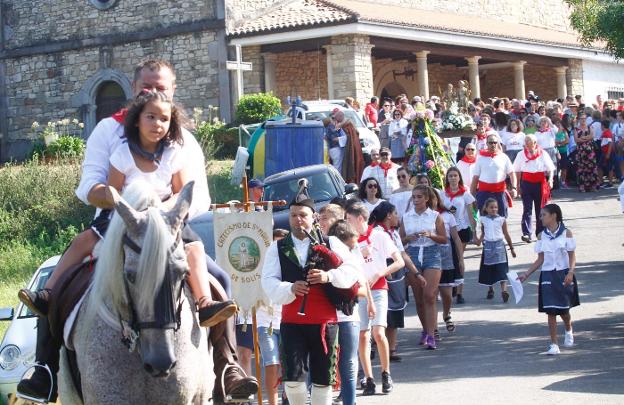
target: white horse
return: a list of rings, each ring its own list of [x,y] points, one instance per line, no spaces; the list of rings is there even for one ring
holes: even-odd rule
[[[160,202],[149,186],[141,183],[133,183],[125,190],[123,199],[114,193],[115,211],[100,251],[93,283],[78,313],[73,332],[67,344],[75,349],[77,363],[80,371],[83,401],[79,397],[69,373],[67,350],[63,349],[59,382],[60,397],[63,404],[79,403],[92,404],[207,404],[213,387],[212,360],[208,350],[207,331],[200,327],[195,315],[193,296],[184,281],[188,268],[180,233],[192,196],[192,183],[185,185],[172,211],[163,211]]]

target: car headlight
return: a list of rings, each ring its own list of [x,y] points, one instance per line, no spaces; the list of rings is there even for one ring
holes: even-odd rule
[[[0,368],[7,370],[11,370],[17,367],[20,359],[21,350],[17,346],[13,345],[6,345],[0,352]]]

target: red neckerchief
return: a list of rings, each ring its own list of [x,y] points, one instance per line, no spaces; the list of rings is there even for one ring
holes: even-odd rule
[[[550,132],[550,127],[546,128],[548,129],[543,130],[542,131],[541,126],[538,130],[538,132],[543,133]]]
[[[375,224],[379,226],[394,240],[393,234],[393,230],[391,228],[387,228],[382,222],[378,222]]]
[[[369,246],[371,243],[369,238],[371,234],[374,227],[372,226],[374,225],[369,225],[367,229],[367,231],[365,235],[360,235],[358,238],[358,243],[365,241],[366,241]]]
[[[389,168],[392,168],[392,162],[384,163],[380,162],[382,163],[379,163],[379,167],[384,171],[384,177],[387,177]]]
[[[466,155],[464,155],[461,159],[461,161],[463,161],[469,164],[474,164],[476,161],[476,156],[470,157],[469,157]]]
[[[128,112],[128,108],[124,108],[115,113],[111,116],[114,120],[121,124],[124,124]]]
[[[482,134],[478,134],[477,132],[477,136],[478,140],[481,140],[486,139],[488,131],[492,131],[493,130],[489,127],[483,129],[483,133]]]
[[[499,152],[498,151],[492,152],[488,152],[487,150],[483,149],[479,151],[479,153],[481,156],[494,158],[494,157],[498,155]]]
[[[375,167],[379,165],[379,162],[371,162],[370,167]]]
[[[466,189],[464,186],[460,186],[462,187],[459,187],[458,191],[454,192],[451,191],[450,187],[446,187],[445,190],[446,193],[451,200],[456,197],[459,196],[463,195],[466,191]]]
[[[535,160],[541,156],[542,154],[542,148],[538,146],[537,145],[536,152],[532,153],[526,148],[524,148],[524,154],[527,160],[524,162],[527,163],[530,161]]]

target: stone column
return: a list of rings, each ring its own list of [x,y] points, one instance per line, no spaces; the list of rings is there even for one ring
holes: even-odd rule
[[[471,95],[470,99],[480,98],[480,89],[479,66],[478,62],[480,58],[481,60],[481,56],[473,56],[464,58],[468,61],[469,81],[470,85]]]
[[[334,86],[333,63],[333,58],[332,56],[334,51],[332,45],[327,45],[323,46],[326,52],[326,65],[327,75],[328,97],[330,100],[335,98],[334,93]]]
[[[370,42],[369,36],[358,34],[349,34],[347,35],[339,35],[331,37],[331,45],[326,47],[327,51],[328,75],[328,93],[330,98],[344,99],[349,96],[353,97],[363,106],[369,101],[374,91],[373,82],[371,50],[373,46]]]
[[[567,81],[567,85],[568,91],[571,95],[584,95],[583,63],[582,59],[568,59]]]
[[[555,70],[557,78],[557,94],[558,98],[565,99],[568,93],[567,89],[566,76],[566,72],[568,68],[566,65],[561,67],[556,67]]]
[[[244,86],[244,94],[261,93],[263,88],[264,72],[264,63],[261,54],[261,46],[257,45],[242,48],[242,60],[245,62],[252,62],[252,71],[244,72],[243,88]]]
[[[419,95],[423,97],[427,100],[429,99],[429,81],[428,74],[427,55],[431,52],[425,50],[423,51],[415,52],[417,60],[418,89]]]
[[[264,92],[271,92],[275,93],[277,89],[276,82],[276,73],[275,64],[277,59],[277,55],[273,53],[263,53],[262,55],[264,63]]]
[[[524,68],[526,61],[518,61],[513,64],[514,74],[514,88],[515,98],[522,100],[526,98],[525,91]]]

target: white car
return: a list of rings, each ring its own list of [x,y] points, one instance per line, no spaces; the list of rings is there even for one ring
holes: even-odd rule
[[[0,321],[12,321],[0,345],[0,398],[7,400],[9,394],[15,393],[17,384],[21,379],[23,374],[33,365],[35,357],[37,317],[25,306],[20,302],[16,310],[12,308],[0,308]],[[46,260],[34,273],[27,287],[32,290],[42,289],[56,265],[61,256],[55,256]]]
[[[372,149],[380,149],[381,145],[378,136],[372,131],[355,111],[349,108],[344,108],[344,102],[337,100],[322,100],[318,101],[303,101],[300,107],[296,107],[297,117],[295,118],[307,120],[317,120],[321,121],[325,118],[329,117],[334,109],[338,109],[344,112],[346,118],[353,122],[358,133],[362,147],[363,153],[369,154]],[[287,115],[292,118],[292,108],[289,108]]]

